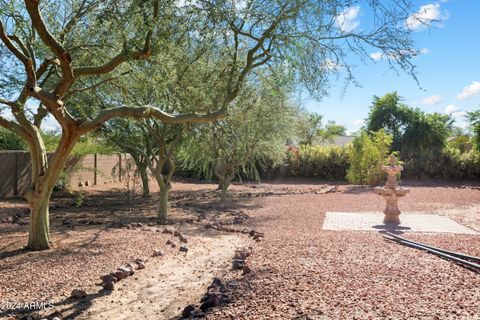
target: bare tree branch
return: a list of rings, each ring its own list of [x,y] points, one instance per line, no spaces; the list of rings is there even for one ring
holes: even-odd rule
[[[223,108],[215,112],[204,114],[199,114],[191,113],[176,115],[172,115],[157,109],[151,106],[139,107],[133,107],[123,106],[125,107],[120,107],[105,109],[99,112],[97,116],[94,119],[86,121],[79,126],[80,131],[84,132],[88,132],[100,127],[105,122],[113,118],[134,118],[138,119],[149,118],[153,118],[161,121],[165,123],[177,124],[184,123],[201,123],[208,122],[222,118],[226,115],[226,109]]]
[[[55,95],[62,97],[71,85],[74,79],[73,71],[71,67],[71,56],[59,42],[54,37],[48,30],[41,15],[39,8],[40,0],[25,0],[25,4],[34,28],[42,40],[52,51],[59,59],[62,71],[62,78],[59,82],[55,90]]]

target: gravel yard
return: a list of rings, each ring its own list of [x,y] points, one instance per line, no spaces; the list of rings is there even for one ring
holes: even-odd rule
[[[265,240],[257,245],[255,253],[249,260],[253,272],[239,281],[239,286],[229,290],[233,302],[215,310],[210,319],[480,319],[480,278],[477,274],[427,253],[385,241],[378,233],[357,231],[329,231],[321,230],[325,211],[374,211],[383,209],[383,200],[371,193],[369,188],[341,186],[340,192],[314,196],[304,195],[264,198],[260,201],[260,209],[250,212],[249,224],[266,234]],[[480,193],[479,189],[433,186],[414,186],[411,194],[400,201],[401,210],[428,212],[445,215],[475,230],[480,232]],[[408,238],[446,248],[480,256],[480,235],[416,234],[406,233]],[[298,186],[304,189],[309,186]]]
[[[69,319],[109,319],[111,313],[94,313],[114,301],[127,305],[141,295],[123,294],[119,297],[99,295],[99,276],[139,256],[150,255],[155,248],[164,251],[164,257],[151,258],[146,270],[140,270],[135,276],[141,280],[125,282],[128,294],[153,285],[153,292],[146,290],[140,299],[156,299],[149,307],[141,305],[138,319],[148,318],[142,312],[149,312],[151,319],[168,319],[182,311],[179,305],[159,298],[162,290],[170,285],[177,289],[168,291],[168,297],[182,296],[181,305],[198,304],[209,278],[218,275],[227,283],[228,303],[207,312],[207,319],[480,319],[480,278],[478,274],[427,253],[386,241],[375,231],[337,231],[321,230],[326,211],[370,212],[383,210],[384,201],[367,187],[316,183],[309,181],[296,180],[233,187],[230,202],[220,205],[212,184],[174,183],[172,195],[172,227],[185,233],[189,240],[188,245],[195,253],[185,255],[174,248],[164,245],[173,235],[161,233],[163,226],[147,226],[153,220],[154,200],[139,199],[128,204],[118,196],[107,193],[109,185],[86,192],[83,206],[75,209],[71,197],[59,197],[52,202],[52,235],[55,242],[54,249],[42,252],[23,252],[20,247],[25,243],[27,226],[15,223],[0,223],[0,301],[54,301],[56,311],[65,311]],[[478,186],[464,186],[411,183],[412,193],[400,201],[400,210],[443,215],[480,233],[480,191]],[[480,257],[480,235],[405,233],[407,238]],[[233,223],[238,228],[252,228],[265,234],[263,241],[255,242],[242,235],[204,229],[204,225],[211,222]],[[252,245],[253,253],[247,260],[252,272],[244,275],[228,268],[235,246]],[[191,266],[191,274],[199,274],[198,286],[178,285],[178,275],[174,271],[177,265]],[[0,202],[0,221],[25,209],[25,203],[16,200]],[[75,304],[68,298],[73,288],[83,288],[89,295],[89,303]],[[206,259],[200,248],[232,251],[215,259]],[[158,273],[162,274],[162,284],[147,283],[143,280]],[[126,229],[134,221],[142,222],[142,227]],[[122,314],[133,309],[118,307]],[[9,314],[0,309],[0,317]],[[124,228],[117,224],[121,220]]]

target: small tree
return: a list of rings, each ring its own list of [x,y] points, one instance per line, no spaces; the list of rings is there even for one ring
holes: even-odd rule
[[[350,167],[347,172],[347,179],[350,183],[363,185],[368,184],[373,185],[378,184],[384,180],[385,176],[384,172],[381,169],[381,165],[385,163],[392,143],[392,137],[382,129],[377,132],[373,132],[370,136],[367,132],[363,131],[354,139],[350,151]]]
[[[331,141],[337,135],[344,135],[346,132],[346,128],[342,125],[340,125],[331,120],[324,124],[322,123],[323,116],[317,113],[305,113],[300,122],[300,135],[303,140],[299,144],[308,145],[321,144],[327,141]]]
[[[287,92],[283,89],[276,87],[264,80],[256,89],[252,84],[241,93],[235,106],[231,108],[227,117],[212,124],[199,127],[192,133],[188,140],[182,147],[178,155],[180,163],[187,169],[199,172],[208,178],[214,176],[218,179],[222,202],[226,199],[228,187],[237,174],[242,173],[252,178],[259,179],[257,166],[261,166],[268,160],[275,165],[281,162],[285,154],[285,142],[294,130],[296,111],[288,102]]]

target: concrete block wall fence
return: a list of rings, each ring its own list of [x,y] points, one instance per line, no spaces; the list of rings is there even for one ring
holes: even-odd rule
[[[97,185],[111,182],[122,181],[124,174],[124,164],[130,156],[123,154],[89,154],[80,156],[74,155],[69,158],[64,170],[69,178],[70,188],[76,188],[80,185],[86,186]],[[5,198],[18,196],[22,196],[30,183],[31,177],[31,163],[29,153],[24,151],[0,151],[0,198]],[[49,154],[49,158],[53,155]]]

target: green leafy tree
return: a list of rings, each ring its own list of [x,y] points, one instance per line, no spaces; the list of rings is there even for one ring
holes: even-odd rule
[[[480,152],[480,109],[475,111],[470,112],[467,114],[467,118],[469,121],[472,128],[473,134],[473,143],[476,149],[476,150]]]
[[[266,165],[267,160],[269,165],[277,165],[281,163],[284,157],[286,148],[285,141],[293,134],[296,113],[296,109],[288,103],[288,95],[284,88],[278,88],[264,80],[261,84],[248,86],[240,95],[235,106],[231,108],[227,117],[223,120],[196,128],[178,153],[178,159],[184,168],[199,172],[208,178],[214,176],[218,179],[222,202],[227,196],[227,189],[237,174],[242,173],[252,178],[259,179],[257,167]]]
[[[397,92],[392,92],[380,97],[374,96],[373,101],[367,121],[366,126],[366,131],[373,132],[383,129],[392,136],[393,141],[392,146],[393,150],[401,150],[402,137],[408,125],[412,118],[412,110],[406,105],[400,102],[402,99]]]
[[[0,151],[3,150],[25,150],[26,148],[25,142],[22,139],[22,138],[15,133],[4,128],[0,127]]]
[[[325,124],[323,124],[323,116],[317,113],[306,113],[300,123],[301,130],[300,136],[303,138],[300,144],[305,145],[321,144],[327,141],[331,141],[337,135],[345,135],[346,129],[344,126],[337,124],[333,121],[329,121]]]
[[[366,128],[370,131],[375,131],[383,129],[392,136],[393,141],[392,146],[392,151],[400,151],[402,159],[406,161],[417,158],[422,157],[427,153],[432,154],[441,152],[446,145],[448,137],[452,134],[453,121],[450,116],[437,113],[428,114],[418,109],[411,108],[404,104],[400,103],[401,97],[395,92],[386,94],[382,97],[375,97],[367,121]]]
[[[363,184],[375,185],[384,182],[385,174],[381,169],[381,165],[386,163],[389,152],[392,142],[392,138],[390,134],[387,134],[385,130],[382,129],[376,132],[372,132],[369,136],[368,132],[363,131],[353,140],[352,147],[350,150],[350,167],[347,172],[347,180],[351,183],[365,185]]]

